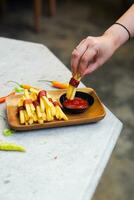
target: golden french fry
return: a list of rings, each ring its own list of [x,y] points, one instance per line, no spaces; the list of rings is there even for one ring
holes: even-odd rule
[[[73,88],[70,98],[70,100],[73,100],[75,96],[76,92],[76,88]]]
[[[42,113],[45,112],[45,104],[43,98],[41,96],[40,101],[40,109]]]
[[[51,114],[51,110],[48,106],[46,109],[46,115],[47,121],[52,121],[54,119],[52,115]]]
[[[46,121],[47,119],[46,114],[44,113],[42,113],[42,117],[43,121]]]
[[[35,93],[37,96],[39,92],[39,90],[34,88],[30,88],[30,92]]]
[[[52,121],[54,119],[55,113],[55,109],[52,103],[53,102],[50,102],[48,98],[45,96],[42,97],[42,98],[44,102],[45,107],[46,117],[47,121]]]
[[[54,106],[51,107],[51,111],[53,118],[56,114],[56,110]]]
[[[28,105],[30,105],[31,112],[33,112],[34,114],[35,109],[34,105],[32,103]]]
[[[37,99],[37,94],[33,92],[30,94],[30,99],[32,99],[32,101],[38,100]]]
[[[67,90],[67,96],[66,94],[67,99],[70,99],[72,94],[72,92],[74,88],[72,85],[69,85],[68,89]]]
[[[29,125],[33,124],[34,120],[33,122],[33,118],[30,118],[28,122],[28,124],[31,124]]]
[[[33,118],[34,122],[37,122],[38,120],[36,113],[34,111]]]
[[[52,105],[52,104],[46,96],[42,96],[43,99],[45,103],[45,106],[47,106],[51,107]]]
[[[51,111],[51,121],[53,119],[56,114],[56,112],[55,108],[53,104],[48,98],[44,96],[43,98],[46,108],[46,109],[50,109]],[[50,95],[49,94],[49,96],[50,96]],[[50,122],[50,119],[49,120]]]
[[[73,100],[75,96],[76,92],[76,88],[70,84],[69,85],[69,86],[67,90],[67,96],[66,94],[67,99]],[[80,74],[76,74],[74,77],[74,79],[78,80],[79,82],[81,79],[81,78]]]
[[[62,116],[62,120],[63,118],[66,122],[68,119],[68,118],[63,112]]]
[[[67,116],[65,115],[60,107],[61,106],[57,106],[57,109],[60,114],[60,119],[68,120]]]
[[[25,116],[23,110],[20,110],[19,115],[20,119],[20,123],[23,124],[25,123]]]
[[[59,111],[58,106],[55,107],[56,111],[56,118],[59,119],[60,118],[60,114]]]
[[[30,95],[29,94],[28,89],[24,89],[24,95],[26,99],[30,99]]]
[[[37,116],[39,119],[42,118],[42,114],[40,108],[40,106],[37,106],[36,108],[36,112]]]
[[[23,110],[25,118],[25,124],[29,119],[28,115],[26,111],[26,110]]]
[[[18,103],[18,107],[23,106],[24,99],[22,98],[21,97]]]
[[[41,124],[45,123],[44,122],[43,119],[38,119],[38,123]]]
[[[33,113],[32,115],[30,104],[25,104],[25,107],[29,118],[32,118],[33,117]]]

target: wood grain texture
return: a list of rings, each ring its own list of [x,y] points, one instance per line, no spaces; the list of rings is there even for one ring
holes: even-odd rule
[[[21,95],[17,95],[8,97],[7,102],[7,114],[8,122],[11,128],[16,130],[20,130],[20,131],[37,129],[48,128],[66,126],[73,125],[84,124],[94,122],[96,122],[104,118],[105,116],[105,111],[103,105],[100,100],[95,91],[91,88],[82,88],[77,90],[80,91],[88,93],[94,98],[94,102],[92,106],[90,106],[88,110],[86,112],[79,114],[67,114],[69,120],[68,121],[60,120],[55,120],[50,122],[46,122],[42,124],[35,123],[31,125],[22,125],[19,123],[19,119],[17,115],[17,107],[18,99],[19,101]],[[64,90],[58,90],[48,91],[48,95],[49,94],[54,98],[58,100],[62,94],[66,93],[66,90],[62,89]]]

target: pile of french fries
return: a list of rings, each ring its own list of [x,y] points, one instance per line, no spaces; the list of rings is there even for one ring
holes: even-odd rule
[[[18,103],[18,112],[20,124],[30,125],[34,123],[36,123],[43,124],[43,123],[52,121],[56,119],[59,120],[68,120],[67,116],[65,115],[60,106],[58,102],[50,97],[50,95],[44,90],[40,90],[33,88],[28,89],[30,90],[26,89],[25,88],[24,93],[23,95],[20,99]]]
[[[77,74],[73,77],[72,77],[69,83],[69,85],[67,91],[66,98],[70,100],[73,100],[75,96],[77,87],[78,87],[79,83],[81,79],[81,78],[80,74]]]

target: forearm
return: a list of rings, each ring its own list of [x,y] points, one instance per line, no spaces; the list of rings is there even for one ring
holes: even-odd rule
[[[117,49],[129,39],[129,35],[126,29],[121,26],[117,24],[113,24],[112,26],[105,31],[104,35],[110,37],[112,42],[115,49],[115,50]],[[117,22],[121,24],[127,28],[130,33],[131,37],[134,37],[134,3],[120,18],[115,22]]]

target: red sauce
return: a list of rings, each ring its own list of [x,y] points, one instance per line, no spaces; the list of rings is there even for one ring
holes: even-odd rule
[[[38,94],[38,99],[39,101],[42,96],[46,96],[46,91],[45,90],[41,90]]]
[[[32,99],[28,99],[24,100],[24,104],[23,102],[24,106],[27,104],[32,104]]]
[[[39,102],[36,100],[32,102],[34,103],[33,104],[35,108],[38,106],[39,106]]]
[[[19,106],[18,109],[18,114],[21,110],[25,110],[24,106]]]
[[[84,109],[88,108],[89,105],[87,100],[83,99],[79,97],[75,97],[73,100],[69,100],[67,99],[63,102],[63,106],[70,109]]]
[[[69,83],[71,85],[75,87],[76,89],[78,87],[79,83],[80,82],[72,77]]]

